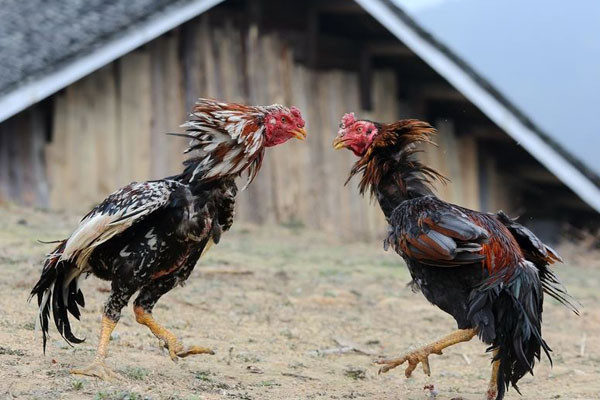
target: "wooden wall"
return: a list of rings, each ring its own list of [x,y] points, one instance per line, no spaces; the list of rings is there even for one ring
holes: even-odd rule
[[[0,202],[8,200],[16,200],[23,204],[30,206],[45,207],[49,205],[49,192],[46,174],[45,148],[46,140],[46,118],[49,111],[46,102],[30,108],[6,121],[0,125]]]
[[[238,219],[258,223],[291,223],[328,231],[340,236],[359,239],[381,237],[385,232],[384,220],[378,208],[357,194],[356,181],[342,187],[355,157],[348,151],[333,151],[331,145],[343,112],[355,111],[361,117],[387,121],[410,116],[405,114],[411,107],[399,103],[396,96],[396,73],[378,69],[373,76],[373,112],[360,111],[357,73],[336,70],[314,71],[294,62],[291,48],[274,34],[261,34],[255,26],[243,31],[227,21],[215,28],[205,16],[152,42],[70,86],[53,98],[52,139],[43,155],[38,137],[22,157],[37,157],[45,163],[47,178],[41,176],[38,169],[28,179],[39,183],[42,194],[27,195],[22,198],[47,197],[45,201],[25,200],[53,208],[84,212],[113,190],[132,181],[160,178],[180,171],[186,141],[163,133],[177,131],[196,97],[207,97],[258,104],[280,103],[299,106],[307,122],[308,138],[304,143],[295,140],[267,151],[265,163],[256,181],[239,196]],[[474,208],[479,206],[478,164],[475,140],[466,136],[457,137],[451,122],[438,121],[440,149],[428,148],[424,156],[427,162],[451,178],[452,184],[439,187],[440,197]],[[12,165],[13,147],[19,146],[5,125],[0,132],[0,150],[11,155],[0,154],[0,162]],[[0,184],[7,181],[5,168],[0,165]],[[0,186],[0,193],[10,190]]]

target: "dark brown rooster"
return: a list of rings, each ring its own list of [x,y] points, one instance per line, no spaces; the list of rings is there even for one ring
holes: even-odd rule
[[[415,285],[429,301],[454,317],[459,329],[439,340],[396,359],[378,360],[383,366],[379,372],[385,372],[405,363],[409,364],[404,372],[408,378],[420,362],[426,375],[430,374],[428,355],[442,353],[443,348],[470,340],[476,335],[488,345],[493,355],[492,374],[486,398],[500,400],[511,383],[518,392],[517,381],[528,372],[532,372],[535,361],[543,350],[550,360],[550,349],[540,334],[544,292],[577,311],[548,265],[561,260],[557,253],[540,241],[532,232],[501,212],[495,214],[478,212],[442,201],[433,194],[430,184],[435,180],[445,180],[440,174],[419,162],[415,155],[418,142],[430,143],[434,130],[428,123],[416,120],[403,120],[390,124],[355,119],[354,114],[345,114],[334,144],[335,149],[350,148],[359,158],[349,176],[360,175],[360,193],[368,191],[377,198],[389,224],[389,234],[385,242],[386,250],[390,245],[405,260]]]
[[[101,333],[95,360],[89,367],[71,372],[105,379],[118,376],[105,365],[109,338],[121,315],[121,311],[135,293],[139,292],[133,304],[137,322],[147,326],[168,350],[173,360],[193,354],[214,353],[210,349],[198,346],[184,347],[175,335],[154,320],[151,312],[159,298],[189,277],[200,256],[214,243],[218,243],[223,232],[228,230],[233,222],[235,197],[237,189],[234,179],[248,169],[248,184],[255,177],[262,163],[265,148],[280,144],[294,137],[305,139],[304,122],[298,109],[279,106],[250,106],[199,99],[186,123],[187,133],[178,135],[191,139],[187,152],[193,152],[181,174],[160,180],[129,184],[112,194],[85,216],[70,237],[62,241],[46,259],[40,279],[31,292],[31,297],[37,296],[45,352],[50,313],[59,332],[68,343],[82,342],[72,333],[68,313],[79,319],[84,300],[79,284],[81,277],[91,274],[111,282],[111,292],[104,308]]]

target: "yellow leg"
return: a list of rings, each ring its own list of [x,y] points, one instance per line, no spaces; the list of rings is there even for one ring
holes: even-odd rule
[[[98,346],[94,360],[90,365],[82,369],[74,369],[70,371],[72,374],[76,374],[96,377],[104,380],[117,379],[121,379],[121,377],[106,366],[105,361],[108,350],[108,345],[112,331],[113,331],[117,323],[111,320],[107,317],[103,315],[101,326],[101,332]]]
[[[497,360],[492,362],[492,372],[491,377],[488,388],[487,395],[487,400],[495,400],[497,395],[497,386],[499,369],[501,361]],[[494,350],[493,357],[495,358],[499,350]]]
[[[169,352],[170,356],[173,361],[177,361],[180,358],[195,354],[215,354],[212,350],[208,348],[197,346],[192,346],[185,348],[175,335],[161,325],[153,318],[151,313],[147,313],[140,307],[134,307],[134,312],[136,316],[136,321],[148,327],[157,338],[164,343]]]
[[[377,360],[375,363],[385,365],[379,369],[379,373],[384,373],[408,361],[408,365],[405,371],[406,377],[410,377],[412,373],[415,369],[419,362],[422,364],[424,373],[430,376],[430,368],[428,358],[430,354],[442,355],[442,350],[457,343],[469,341],[476,335],[476,329],[467,329],[463,330],[458,330],[443,338],[435,342],[416,350],[396,359]]]

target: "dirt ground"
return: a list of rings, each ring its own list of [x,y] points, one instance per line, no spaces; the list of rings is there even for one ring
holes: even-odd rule
[[[443,356],[431,356],[432,377],[424,376],[420,368],[407,380],[400,368],[380,376],[372,362],[378,355],[395,356],[449,332],[456,327],[452,319],[406,287],[409,277],[398,255],[383,252],[381,243],[340,243],[321,233],[307,231],[297,226],[261,228],[237,225],[202,259],[185,286],[168,293],[157,305],[154,315],[187,344],[210,346],[217,352],[214,356],[199,356],[172,362],[147,329],[135,322],[129,305],[114,333],[107,363],[123,376],[123,381],[107,382],[70,375],[70,368],[85,366],[93,358],[100,322],[101,311],[109,285],[91,276],[83,285],[86,302],[81,323],[75,322],[75,332],[88,340],[73,348],[65,344],[53,328],[45,357],[42,353],[41,334],[33,329],[37,307],[26,302],[29,291],[37,280],[43,257],[51,246],[35,242],[65,237],[78,221],[74,216],[52,214],[5,205],[0,208],[0,398],[34,399],[348,399],[482,399],[490,373],[490,357],[483,344],[475,340],[449,348]],[[545,359],[535,368],[535,377],[527,376],[521,381],[522,398],[511,388],[506,399],[600,399],[600,269],[582,265],[560,265],[556,272],[583,305],[580,318],[552,300],[547,301],[543,333],[554,352],[554,367]],[[423,388],[433,383],[435,392]]]

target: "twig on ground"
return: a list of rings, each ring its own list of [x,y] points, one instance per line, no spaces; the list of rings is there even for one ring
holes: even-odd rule
[[[377,355],[377,353],[372,351],[369,349],[356,343],[346,339],[340,338],[334,338],[334,341],[340,346],[346,348],[344,347],[349,347],[355,352],[371,356]]]
[[[264,372],[265,371],[261,368],[253,365],[250,365],[246,367],[246,370],[251,373],[259,374],[263,374]]]
[[[587,336],[585,332],[582,335],[581,341],[580,344],[580,357],[584,357],[585,356],[585,352],[586,342]]]
[[[464,353],[462,353],[462,356],[468,366],[469,365],[471,364],[471,361],[468,356]]]
[[[319,381],[319,379],[307,376],[291,373],[284,372],[283,371],[282,376],[292,377],[297,378],[302,380]]]
[[[312,356],[322,356],[334,354],[342,354],[352,352],[355,350],[351,347],[347,346],[343,346],[341,347],[330,348],[324,349],[318,349],[312,350],[307,353],[308,354]]]
[[[378,353],[374,352],[367,348],[349,340],[342,338],[333,338],[334,342],[340,346],[331,348],[323,349],[318,349],[309,351],[308,354],[314,356],[322,356],[334,354],[341,354],[353,352],[366,355],[373,356],[378,355]]]

